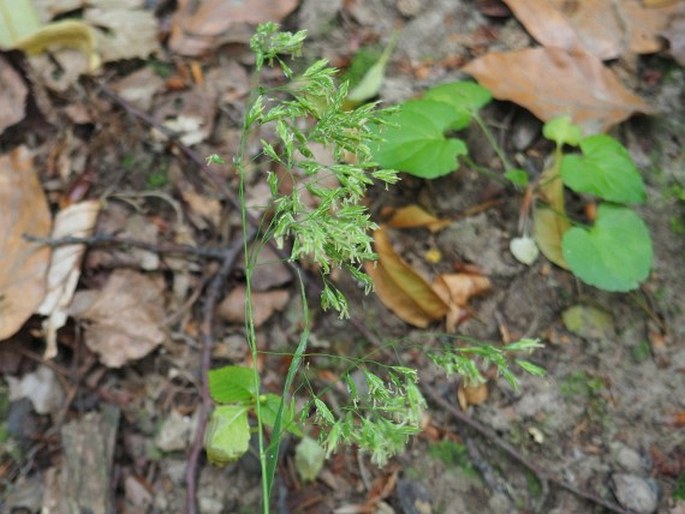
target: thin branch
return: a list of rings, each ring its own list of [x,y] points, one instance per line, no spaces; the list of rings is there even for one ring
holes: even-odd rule
[[[234,241],[230,245],[224,252],[224,258],[220,268],[210,282],[206,292],[205,302],[202,311],[202,321],[200,326],[201,336],[200,374],[201,392],[201,403],[199,409],[199,417],[194,439],[190,450],[186,472],[186,513],[191,514],[197,514],[197,491],[198,463],[203,445],[208,416],[211,409],[211,401],[207,377],[211,362],[211,356],[214,337],[213,329],[214,315],[215,308],[220,298],[223,286],[243,248],[243,242],[242,237]],[[256,235],[257,231],[253,230],[248,235],[248,240],[252,240]]]
[[[84,238],[76,237],[66,237],[54,239],[34,236],[28,234],[24,234],[24,239],[28,241],[37,242],[52,247],[80,244],[88,246],[105,246],[116,245],[133,247],[143,249],[160,254],[177,254],[194,256],[217,260],[222,260],[225,256],[226,250],[221,248],[201,247],[170,243],[154,243],[108,234],[97,233],[89,237]]]

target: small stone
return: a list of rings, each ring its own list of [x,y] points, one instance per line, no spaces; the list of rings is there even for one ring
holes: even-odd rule
[[[156,446],[161,450],[165,452],[179,451],[187,448],[191,437],[197,425],[196,418],[192,418],[188,416],[184,416],[174,410],[169,415],[163,422],[160,430],[155,440]]]
[[[635,475],[618,473],[612,476],[614,492],[618,501],[624,508],[643,514],[649,514],[656,511],[658,504],[658,495],[656,482]]]
[[[619,466],[626,471],[635,473],[636,472],[640,472],[643,468],[643,460],[638,452],[622,443],[618,441],[610,443],[610,448],[611,452]]]
[[[425,7],[421,0],[397,0],[397,8],[403,16],[411,18],[415,16],[421,12]]]

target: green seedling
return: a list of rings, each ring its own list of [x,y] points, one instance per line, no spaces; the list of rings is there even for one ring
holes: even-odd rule
[[[646,198],[644,183],[627,150],[616,140],[606,135],[580,137],[580,128],[573,125],[567,116],[548,122],[542,133],[557,144],[553,163],[547,178],[549,182],[561,179],[562,184],[578,193],[606,201],[598,205],[593,226],[589,227],[580,225],[568,226],[560,230],[562,255],[570,270],[580,279],[589,284],[608,291],[623,292],[635,289],[647,278],[651,269],[653,252],[649,231],[643,220],[626,205],[643,203]],[[562,203],[555,206],[557,217],[567,219]],[[578,146],[581,154],[564,151],[565,145]]]
[[[544,136],[557,144],[552,165],[543,174],[536,187],[548,204],[536,207],[534,218],[535,239],[540,249],[552,262],[570,270],[581,280],[596,287],[610,291],[623,292],[635,289],[647,278],[651,269],[653,250],[648,228],[641,219],[628,205],[643,203],[646,198],[644,183],[628,152],[619,142],[607,135],[583,136],[581,128],[573,124],[567,115],[547,122],[543,128]],[[459,160],[467,159],[468,149],[464,141],[455,136],[455,132],[465,128],[474,121],[480,127],[500,158],[505,169],[504,177],[519,189],[528,186],[528,173],[511,165],[479,114],[479,110],[492,99],[488,90],[472,82],[457,82],[439,86],[429,90],[420,98],[403,103],[387,117],[387,126],[376,129],[383,139],[371,148],[379,164],[400,170],[421,178],[432,179],[451,173],[459,167]],[[582,195],[587,195],[602,200],[592,227],[572,223],[565,210],[564,187]],[[512,250],[520,261],[530,265],[538,257],[523,222],[522,236],[515,241]],[[570,147],[577,147],[579,151],[565,151]]]

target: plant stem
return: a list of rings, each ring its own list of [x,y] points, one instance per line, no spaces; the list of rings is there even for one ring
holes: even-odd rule
[[[261,384],[258,368],[258,351],[256,339],[254,313],[251,294],[251,287],[253,268],[247,235],[250,228],[245,195],[245,186],[247,170],[246,162],[248,161],[247,150],[248,141],[251,134],[251,127],[246,113],[243,123],[239,145],[234,161],[239,177],[239,200],[241,216],[241,224],[243,236],[243,252],[245,267],[246,296],[245,311],[245,327],[247,343],[250,349],[253,365],[254,390],[257,396],[255,403],[255,412],[257,420],[258,445],[260,464],[263,503],[262,514],[270,514],[268,479],[266,465],[266,455],[261,410],[261,403],[259,399]],[[254,71],[251,78],[250,96],[245,112],[249,113],[257,98],[259,89],[259,71]]]
[[[487,140],[494,150],[506,170],[513,169],[514,167],[508,159],[502,149],[497,142],[492,132],[480,115],[476,112],[477,113],[473,113],[473,118],[481,129]]]

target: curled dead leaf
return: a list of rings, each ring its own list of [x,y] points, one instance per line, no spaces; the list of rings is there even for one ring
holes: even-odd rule
[[[56,338],[57,330],[65,324],[68,316],[67,309],[73,297],[81,272],[80,264],[86,249],[85,245],[67,245],[58,247],[53,251],[47,276],[47,294],[36,313],[49,317],[42,323],[47,344],[44,359],[54,358],[57,354],[57,343]],[[94,200],[73,204],[62,210],[56,215],[52,235],[53,239],[68,237],[76,237],[83,238],[88,237],[92,234],[101,206],[99,201]]]
[[[375,249],[378,255],[378,261],[375,266],[372,262],[365,265],[365,269],[373,281],[376,293],[383,304],[404,321],[418,327],[423,328],[445,316],[448,311],[448,306],[432,288],[430,284],[396,253],[384,229],[380,228],[374,232]]]
[[[440,274],[433,283],[433,289],[449,307],[446,320],[446,332],[456,332],[456,328],[463,319],[469,299],[473,296],[481,294],[489,290],[491,286],[490,280],[486,277],[478,274],[468,273]]]
[[[426,211],[418,205],[409,205],[395,210],[387,222],[388,226],[395,228],[426,228],[432,232],[436,232],[448,226],[451,222],[450,220],[440,219],[434,216]]]
[[[563,254],[561,246],[563,235],[571,226],[565,211],[563,184],[557,168],[551,166],[542,173],[540,180],[540,192],[547,205],[537,205],[533,211],[533,218],[534,238],[539,248],[547,259],[565,269],[569,269]]]
[[[462,410],[466,410],[471,405],[481,405],[487,400],[489,393],[486,382],[471,386],[460,384],[457,393],[458,402]]]

